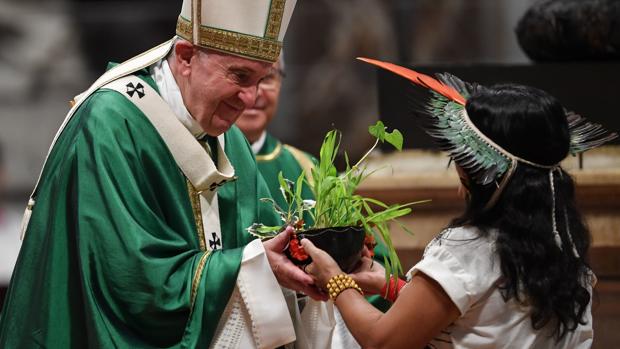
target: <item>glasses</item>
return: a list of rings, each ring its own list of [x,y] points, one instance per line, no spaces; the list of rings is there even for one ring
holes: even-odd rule
[[[272,69],[264,78],[260,80],[259,84],[259,88],[260,87],[267,90],[274,90],[278,87],[281,82],[281,81],[286,75],[283,70],[277,69]]]

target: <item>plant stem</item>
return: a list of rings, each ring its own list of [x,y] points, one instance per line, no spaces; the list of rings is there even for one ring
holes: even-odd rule
[[[379,142],[379,138],[378,140],[377,138],[374,144],[355,165],[354,164],[345,175],[345,177],[349,175],[349,173],[355,169],[369,156],[371,152],[375,149]]]

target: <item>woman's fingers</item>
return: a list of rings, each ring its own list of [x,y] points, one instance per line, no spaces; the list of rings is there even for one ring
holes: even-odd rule
[[[306,252],[310,257],[313,257],[317,255],[321,250],[316,247],[310,240],[303,238],[300,242],[302,246]]]

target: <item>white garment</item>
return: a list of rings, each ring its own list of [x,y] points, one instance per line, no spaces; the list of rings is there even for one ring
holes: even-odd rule
[[[263,131],[261,135],[257,141],[251,144],[251,148],[253,153],[256,155],[260,151],[264,144],[266,140],[267,131]]]
[[[334,349],[340,348],[345,349],[360,349],[360,346],[347,327],[345,322],[341,314],[335,306],[334,311],[336,325],[334,330],[334,334],[332,339],[331,348]]]
[[[532,328],[530,317],[531,308],[518,305],[514,298],[505,303],[498,287],[501,276],[499,256],[495,253],[494,233],[485,238],[479,237],[477,228],[466,227],[445,230],[427,246],[422,260],[411,269],[408,274],[409,279],[418,272],[422,272],[437,281],[460,311],[461,316],[430,343],[432,348],[546,348],[591,348],[593,335],[591,310],[589,304],[585,316],[587,321],[586,325],[579,325],[575,331],[569,333],[557,344],[548,327],[537,331]],[[590,285],[588,285],[589,292],[592,293]]]
[[[270,269],[262,243],[258,240],[254,240],[244,249],[241,267],[234,291],[220,320],[210,347],[220,349],[266,349],[280,346],[295,341],[295,333],[292,320],[282,291]]]
[[[8,285],[18,256],[21,245],[21,242],[19,234],[22,211],[21,213],[22,207],[18,209],[3,204],[0,208],[0,286],[4,286]]]

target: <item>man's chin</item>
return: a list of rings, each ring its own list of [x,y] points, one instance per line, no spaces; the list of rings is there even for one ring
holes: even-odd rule
[[[218,136],[228,131],[237,120],[238,116],[230,119],[227,119],[218,117],[214,117],[214,122],[212,122],[209,128],[204,131],[211,136]]]

